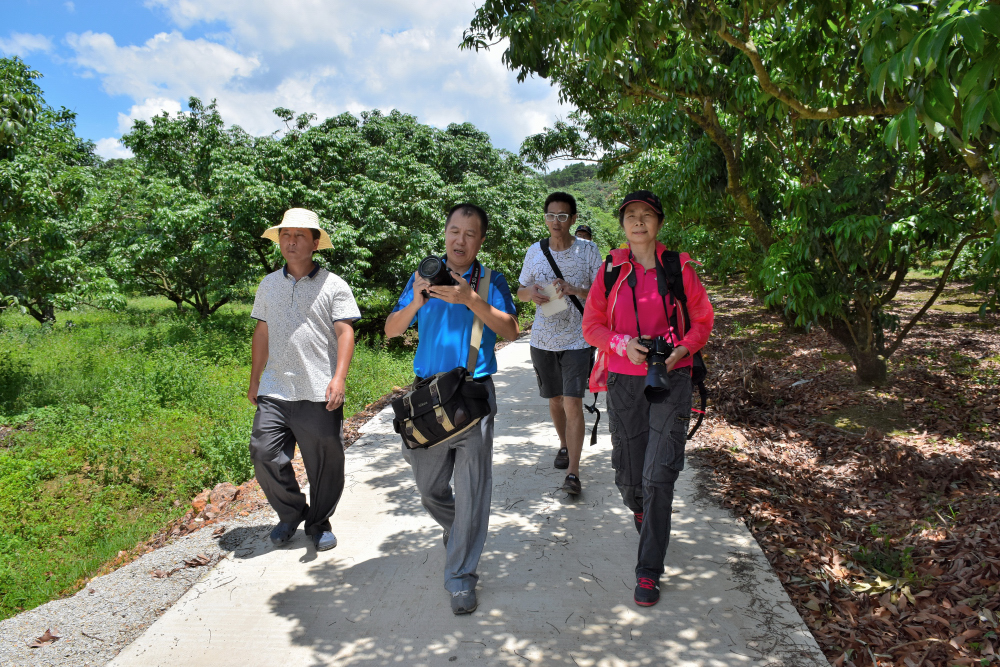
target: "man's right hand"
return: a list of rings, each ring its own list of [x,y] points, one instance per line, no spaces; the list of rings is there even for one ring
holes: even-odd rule
[[[251,381],[247,394],[248,401],[253,405],[257,407],[257,396],[259,389],[259,380],[255,381]]]
[[[413,289],[414,299],[419,305],[421,307],[426,304],[430,297],[428,290],[432,285],[427,279],[414,272],[414,276]]]
[[[549,302],[550,300],[548,296],[542,291],[540,286],[536,284],[530,287],[530,299],[537,305],[541,305]]]

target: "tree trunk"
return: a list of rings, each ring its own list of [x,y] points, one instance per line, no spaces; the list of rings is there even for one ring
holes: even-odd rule
[[[54,323],[56,319],[54,309],[54,305],[50,304],[44,304],[39,307],[33,307],[29,306],[27,309],[30,314],[41,324]]]
[[[847,324],[841,319],[826,322],[824,327],[831,336],[843,345],[855,366],[857,379],[863,384],[868,385],[881,386],[887,383],[887,359],[881,345],[876,344],[864,349],[858,345]]]

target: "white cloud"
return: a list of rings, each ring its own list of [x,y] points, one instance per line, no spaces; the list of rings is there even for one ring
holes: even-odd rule
[[[43,35],[35,34],[18,33],[13,32],[8,39],[0,38],[0,52],[9,55],[18,56],[23,58],[35,52],[41,52],[46,53],[52,51],[53,45],[52,40]]]
[[[148,120],[157,115],[167,112],[173,114],[179,113],[182,109],[180,102],[174,99],[166,98],[148,98],[141,103],[132,106],[128,114],[118,113],[118,132],[124,134],[130,131],[135,120]]]
[[[76,52],[75,63],[94,71],[102,78],[105,91],[112,95],[125,94],[137,99],[160,96],[179,97],[191,90],[192,86],[222,91],[259,67],[259,63],[254,57],[246,57],[220,44],[202,39],[188,40],[179,32],[157,34],[141,46],[118,46],[112,36],[106,33],[88,32],[78,35],[73,33],[67,34],[67,42]]]
[[[371,0],[361,3],[338,0],[241,0],[146,0],[146,6],[164,10],[182,31],[201,26],[227,29],[199,39],[188,39],[179,31],[158,34],[141,46],[117,45],[112,35],[89,33],[67,36],[81,71],[97,73],[107,93],[129,95],[135,104],[129,114],[120,114],[120,124],[139,117],[150,100],[216,99],[226,121],[237,124],[258,135],[282,128],[271,109],[281,106],[323,117],[373,108],[387,111],[393,108],[419,116],[420,121],[442,127],[453,122],[471,122],[490,133],[495,142],[516,151],[522,139],[572,110],[558,105],[557,90],[541,79],[520,84],[501,62],[502,47],[483,53],[460,51],[458,45],[475,9],[471,0]]]
[[[68,12],[73,13],[75,12],[75,3],[71,1],[66,1],[68,2],[64,2],[64,6]]]
[[[131,151],[122,145],[117,138],[111,137],[99,139],[96,143],[96,153],[105,159],[120,158],[127,158],[132,157]]]

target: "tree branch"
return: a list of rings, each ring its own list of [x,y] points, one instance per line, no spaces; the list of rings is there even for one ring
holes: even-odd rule
[[[975,178],[980,182],[991,202],[992,218],[995,226],[1000,224],[1000,210],[992,205],[998,189],[998,182],[987,162],[976,149],[967,145],[951,128],[946,128],[945,133],[949,141],[961,157]]]
[[[850,103],[830,107],[814,108],[803,103],[788,91],[773,82],[763,62],[759,52],[752,40],[742,41],[735,37],[725,25],[718,30],[718,34],[724,41],[738,49],[748,57],[757,76],[761,89],[790,108],[801,118],[812,120],[821,120],[847,117],[870,116],[890,116],[899,114],[906,108],[905,102],[898,98],[892,99],[885,105],[873,105],[866,103]]]
[[[910,320],[900,332],[891,346],[884,356],[887,358],[893,354],[901,344],[910,330],[934,303],[945,287],[948,277],[961,251],[968,242],[972,240],[991,237],[985,233],[966,235],[957,245],[939,281],[935,291],[923,306]]]

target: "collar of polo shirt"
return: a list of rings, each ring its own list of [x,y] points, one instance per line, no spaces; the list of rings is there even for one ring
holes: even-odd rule
[[[319,264],[314,262],[314,268],[306,277],[310,278],[314,278],[315,276],[321,268]],[[289,278],[287,263],[282,269],[284,278]]]

